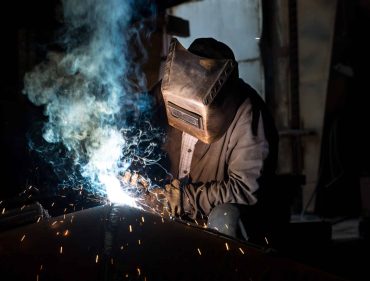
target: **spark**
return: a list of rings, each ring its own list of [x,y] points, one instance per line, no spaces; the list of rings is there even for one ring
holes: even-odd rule
[[[66,216],[64,213],[63,218],[64,221],[66,217]]]
[[[95,262],[98,263],[99,259],[98,253],[96,256]]]
[[[3,215],[5,212],[6,208],[3,208],[2,213]]]
[[[37,273],[36,277],[36,281],[39,281],[39,275]]]
[[[201,251],[198,247],[197,250],[200,256],[201,255],[202,255]]]
[[[51,207],[53,207],[55,203],[54,201],[51,205]]]
[[[226,250],[229,251],[229,246],[227,242],[225,242]]]
[[[43,269],[43,264],[41,264],[40,269],[41,272]]]
[[[64,210],[64,213],[66,213],[67,209],[66,207]]]
[[[25,206],[24,204],[21,208],[21,212],[25,207]]]
[[[264,237],[267,245],[269,244],[269,242],[267,238],[268,237]]]
[[[228,230],[228,225],[226,224],[225,225],[225,226]]]
[[[141,275],[141,271],[139,267],[137,267],[137,271],[139,276]]]
[[[194,220],[197,226],[198,225],[199,225],[197,221],[198,220]]]
[[[132,227],[133,226],[129,225],[129,232],[130,232],[134,231],[132,229]]]
[[[41,219],[41,218],[40,216],[37,220],[37,223],[39,223]]]
[[[68,236],[69,234],[69,230],[68,229],[64,231],[63,236]]]
[[[120,248],[122,251],[124,248],[123,244]]]
[[[138,245],[141,245],[141,240],[139,238],[138,243]]]
[[[3,202],[4,201],[0,201],[0,206]]]
[[[110,202],[113,203],[131,206],[132,207],[138,207],[135,198],[134,198],[130,196],[123,190],[122,190],[120,182],[114,175],[108,174],[100,174],[99,176],[99,180],[105,187],[106,185],[106,190],[107,196]]]
[[[60,249],[59,253],[60,252],[61,255],[63,252],[63,247],[61,245]]]
[[[145,220],[143,216],[142,215],[141,219],[144,224]]]
[[[239,248],[240,252],[244,255],[245,253],[242,248]]]
[[[161,221],[162,219],[162,223],[164,223],[164,218],[162,216]]]
[[[50,225],[54,226],[57,222],[58,221],[55,221]]]
[[[26,235],[24,234],[21,239],[20,241],[23,242],[24,238],[25,240]]]
[[[74,215],[72,215],[70,223],[72,223],[74,218]]]

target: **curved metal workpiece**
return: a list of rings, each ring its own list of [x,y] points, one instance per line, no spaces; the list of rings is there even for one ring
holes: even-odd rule
[[[137,209],[125,206],[105,205],[69,214],[5,232],[0,234],[0,264],[1,280],[51,280],[55,281],[62,280],[87,280],[91,281],[98,280],[203,280],[306,280],[323,280],[327,281],[340,279],[331,275],[292,261],[266,251],[253,245],[227,238],[202,228],[182,223]]]

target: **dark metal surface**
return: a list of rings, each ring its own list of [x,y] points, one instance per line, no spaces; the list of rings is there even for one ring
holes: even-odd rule
[[[40,203],[36,202],[36,203],[25,205],[19,208],[15,208],[10,210],[4,211],[0,216],[0,231],[4,231],[10,229],[24,225],[25,225],[39,221],[42,219],[48,218],[50,217],[48,213],[42,206]]]
[[[0,264],[1,280],[79,280],[241,280],[339,280],[332,276],[267,252],[250,244],[239,242],[193,226],[181,223],[133,208],[107,205],[88,209],[9,231],[0,234]]]

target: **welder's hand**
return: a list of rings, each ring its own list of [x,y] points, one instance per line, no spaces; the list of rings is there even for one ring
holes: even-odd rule
[[[133,189],[138,192],[142,193],[147,191],[149,185],[148,181],[146,181],[144,177],[143,177],[137,173],[131,173],[130,171],[126,171],[121,180],[124,185],[128,186],[129,189]]]
[[[168,206],[170,210],[171,215],[174,216],[181,216],[183,213],[183,206],[181,190],[180,186],[180,182],[178,179],[174,179],[170,184],[165,185],[164,191],[163,192],[167,200]]]

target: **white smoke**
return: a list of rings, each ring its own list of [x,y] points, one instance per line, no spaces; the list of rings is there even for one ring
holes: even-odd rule
[[[130,88],[131,83],[128,78],[133,73],[138,73],[137,65],[131,61],[129,41],[131,35],[136,33],[131,24],[136,11],[137,0],[63,0],[64,18],[67,29],[63,40],[66,51],[49,53],[46,61],[38,65],[30,72],[25,75],[24,92],[33,104],[44,106],[48,122],[44,125],[43,138],[50,143],[62,143],[72,156],[75,167],[81,169],[81,174],[103,194],[112,195],[109,200],[134,205],[134,201],[121,192],[117,175],[130,165],[130,159],[122,159],[122,152],[130,140],[126,139],[122,133],[122,128],[128,127],[122,108],[131,112],[137,112],[148,106],[148,102],[145,98],[137,99]],[[141,83],[146,80],[142,76],[134,78]]]

